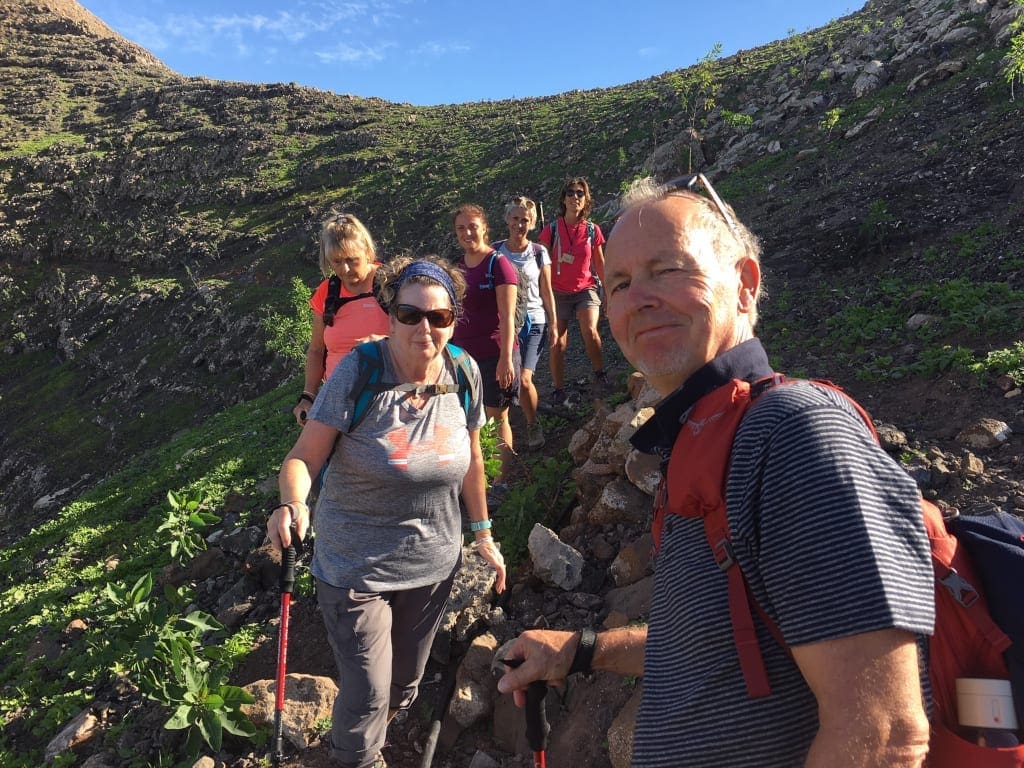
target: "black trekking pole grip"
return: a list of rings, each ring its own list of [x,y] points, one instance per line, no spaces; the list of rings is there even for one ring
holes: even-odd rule
[[[285,547],[282,553],[282,560],[280,576],[280,590],[282,594],[292,594],[295,581],[295,569],[297,556],[296,551],[296,545]],[[293,540],[297,534],[293,532]]]
[[[544,680],[538,680],[530,683],[527,689],[526,696],[525,716],[526,720],[526,738],[536,761],[538,756],[543,754],[546,749],[550,727],[546,715],[546,706],[545,702],[548,686]]]

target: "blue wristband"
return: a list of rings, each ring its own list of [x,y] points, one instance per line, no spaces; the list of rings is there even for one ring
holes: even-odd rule
[[[477,521],[472,521],[470,525],[471,531],[475,532],[483,530],[488,530],[492,528],[492,523],[488,518],[487,520]]]

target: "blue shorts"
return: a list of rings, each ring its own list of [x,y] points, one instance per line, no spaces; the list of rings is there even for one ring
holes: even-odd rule
[[[519,338],[519,343],[522,362],[521,366],[523,370],[535,371],[541,354],[545,346],[547,335],[547,323],[532,323],[522,329]]]

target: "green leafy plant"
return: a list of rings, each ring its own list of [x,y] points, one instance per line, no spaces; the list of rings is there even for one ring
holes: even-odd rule
[[[1024,83],[1024,0],[1013,0],[1021,8],[1023,13],[1010,25],[1015,33],[1011,38],[1008,53],[1009,62],[1004,73],[1005,78],[1011,88],[1011,101],[1015,100],[1014,85],[1018,82]]]
[[[867,250],[876,250],[881,253],[885,253],[890,238],[897,225],[896,217],[890,211],[888,202],[883,199],[876,199],[870,205],[868,211],[858,230],[858,239],[862,247]]]
[[[1011,347],[990,351],[983,360],[971,363],[970,370],[980,376],[989,375],[996,376],[1009,375],[1017,387],[1024,387],[1024,342],[1018,340]]]
[[[192,759],[198,755],[203,742],[216,752],[221,749],[225,732],[244,737],[252,737],[255,733],[255,727],[242,711],[242,707],[255,701],[253,696],[238,686],[228,685],[223,682],[227,673],[223,670],[203,669],[194,665],[184,665],[174,670],[175,676],[173,683],[166,687],[169,701],[160,703],[177,704],[171,716],[163,726],[169,730],[187,730],[185,750]]]
[[[843,111],[837,107],[826,111],[818,124],[819,129],[826,133],[826,138],[830,140],[832,132],[837,126],[840,120]]]
[[[171,557],[180,563],[195,556],[196,553],[205,549],[205,541],[201,533],[210,525],[221,520],[217,515],[203,508],[204,502],[202,495],[196,492],[190,497],[168,491],[167,500],[170,508],[164,523],[156,529],[158,533],[165,532],[169,540],[168,545]]]
[[[186,750],[194,759],[204,741],[215,752],[221,748],[224,732],[250,738],[256,729],[240,709],[255,700],[241,688],[225,684],[232,655],[219,646],[203,643],[204,635],[222,632],[223,626],[207,613],[195,610],[183,616],[176,612],[190,600],[188,589],[165,586],[163,600],[154,595],[152,574],[145,574],[132,585],[108,583],[106,587],[105,626],[93,642],[100,652],[114,656],[112,671],[129,675],[144,696],[160,704],[171,713],[164,726],[167,730],[187,730]]]
[[[480,430],[480,440],[484,463],[486,481],[489,486],[500,473],[501,469],[497,423],[494,419],[489,419]]]
[[[288,360],[299,363],[304,362],[306,357],[306,350],[312,333],[311,314],[308,303],[310,295],[310,290],[300,277],[293,277],[287,304],[287,313],[272,312],[262,320],[262,326],[268,337],[267,346]]]
[[[495,516],[496,535],[501,543],[503,555],[511,566],[516,563],[524,556],[527,549],[529,535],[535,523],[540,522],[552,523],[557,512],[564,504],[566,499],[575,493],[575,485],[569,478],[571,462],[567,453],[563,451],[558,455],[538,458],[524,463],[526,478],[511,487]]]
[[[723,45],[719,42],[714,44],[711,50],[701,58],[696,66],[688,70],[682,82],[680,97],[683,111],[686,116],[689,128],[694,131],[706,115],[714,109],[722,86],[722,73],[718,61]],[[688,158],[688,170],[692,172],[692,146]]]
[[[732,112],[726,109],[721,109],[721,117],[724,123],[731,128],[739,133],[745,133],[750,130],[753,124],[753,116],[743,113]]]

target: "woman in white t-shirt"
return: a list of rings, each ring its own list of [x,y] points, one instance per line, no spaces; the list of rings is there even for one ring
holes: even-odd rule
[[[495,243],[493,247],[509,258],[527,279],[526,285],[518,288],[527,292],[527,322],[520,333],[519,340],[522,362],[520,390],[520,402],[527,424],[527,446],[532,449],[540,448],[546,440],[537,416],[538,394],[532,379],[544,346],[550,347],[555,341],[555,307],[551,281],[551,259],[544,245],[530,241],[526,235],[536,226],[536,204],[529,198],[517,195],[505,207],[505,218],[509,234],[506,240]]]

